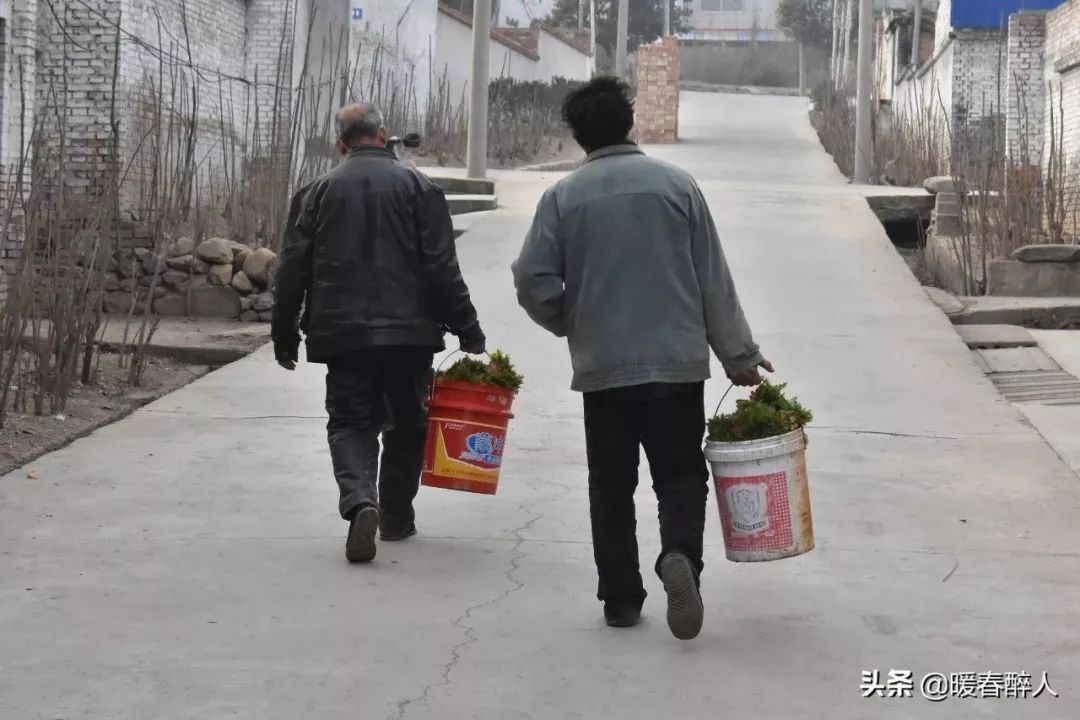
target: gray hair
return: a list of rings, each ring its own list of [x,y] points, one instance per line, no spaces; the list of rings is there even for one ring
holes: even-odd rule
[[[336,120],[338,137],[347,144],[351,141],[363,138],[375,138],[385,127],[383,114],[379,108],[372,103],[345,106],[338,114]]]

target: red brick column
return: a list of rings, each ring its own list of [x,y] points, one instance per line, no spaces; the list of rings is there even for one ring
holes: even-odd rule
[[[637,137],[638,142],[645,144],[668,144],[678,142],[679,70],[679,40],[675,37],[666,37],[658,44],[640,46],[638,50],[638,90],[635,104]]]

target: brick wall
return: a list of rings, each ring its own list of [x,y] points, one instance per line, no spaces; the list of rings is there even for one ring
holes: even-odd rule
[[[45,134],[58,139],[61,123],[64,131],[64,184],[74,192],[94,195],[101,191],[113,168],[110,163],[110,99],[115,65],[114,40],[121,13],[121,0],[53,0],[51,7],[44,2],[39,6],[37,44],[38,57],[36,90],[37,112],[43,118]]]
[[[244,124],[250,89],[245,79],[246,0],[188,0],[184,3],[162,3],[155,0],[125,0],[121,38],[120,71],[117,102],[124,109],[121,119],[121,157],[131,165],[121,204],[136,211],[149,205],[147,196],[154,170],[156,119],[160,100],[164,132],[170,117],[198,120],[194,130],[194,160],[197,178],[189,199],[195,204],[220,206],[243,156],[245,137]],[[172,167],[185,160],[173,157],[167,164]]]
[[[1006,132],[1008,156],[1013,163],[1024,165],[1039,164],[1042,151],[1043,117],[1045,105],[1044,78],[1044,60],[1046,37],[1045,12],[1020,12],[1009,17],[1006,82],[1007,90],[1007,107]]]
[[[1001,148],[1004,142],[1006,97],[1005,81],[1007,36],[1003,31],[959,29],[955,31],[953,59],[952,109],[953,147],[955,159],[974,156],[983,152],[990,152],[992,148]]]
[[[271,138],[270,127],[278,127],[283,134],[290,123],[290,101],[293,87],[300,81],[297,65],[303,62],[302,46],[306,40],[306,26],[298,26],[292,11],[295,3],[285,0],[241,0],[247,7],[245,20],[244,73],[254,91],[252,101],[263,138],[260,144],[268,145],[272,142],[279,145],[286,142],[286,137]],[[308,0],[301,0],[296,7],[309,6]]]
[[[13,270],[23,244],[21,215],[12,203],[17,199],[16,192],[21,189],[23,194],[30,191],[30,168],[20,160],[28,153],[29,138],[33,128],[35,116],[35,94],[37,19],[37,0],[13,0],[0,4],[0,19],[4,20],[0,40],[0,141],[0,212],[6,213],[8,207],[14,207],[13,222],[8,228],[0,228],[0,304],[6,301],[8,276]],[[20,165],[24,166],[20,178]]]
[[[321,122],[344,100],[370,99],[386,105],[395,132],[419,130],[428,94],[437,12],[437,0],[388,0],[369,6],[352,0],[189,0],[182,2],[141,0],[0,0],[0,78],[4,92],[0,100],[0,171],[15,167],[23,146],[17,97],[25,91],[27,135],[35,117],[46,121],[43,131],[53,139],[65,133],[63,179],[56,162],[48,184],[63,183],[70,194],[94,197],[110,185],[112,173],[121,167],[127,171],[121,206],[138,216],[145,205],[157,154],[151,139],[159,103],[163,127],[195,115],[193,161],[199,169],[191,190],[190,205],[219,206],[230,183],[243,182],[283,163],[267,163],[271,153],[288,152],[297,99],[325,94],[317,109],[307,111],[307,124],[321,123],[316,134],[326,135]],[[350,87],[323,88],[313,68],[327,56],[330,43],[351,67],[356,82]],[[21,234],[8,230],[0,247],[0,264],[6,272],[20,253]],[[112,153],[112,107],[120,132],[119,163]],[[311,12],[315,14],[310,56],[306,75],[303,66]],[[0,200],[11,196],[12,181],[0,183]],[[312,138],[300,135],[301,149]],[[134,240],[144,235],[133,229]]]
[[[896,117],[902,121],[941,125],[942,145],[951,149],[955,158],[965,157],[1004,142],[1007,93],[1005,82],[1007,71],[1007,34],[998,30],[974,29],[956,29],[951,26],[952,2],[943,0],[937,10],[933,50],[926,50],[931,59],[895,88],[893,105]]]
[[[1064,191],[1070,197],[1074,209],[1080,201],[1080,0],[1071,0],[1046,16],[1046,32],[1045,81],[1047,85],[1046,110],[1044,114],[1045,162],[1049,162],[1050,138],[1056,136],[1062,144],[1061,155],[1066,161]],[[1069,220],[1067,231],[1080,234],[1080,229],[1074,212]],[[1053,112],[1054,131],[1051,130],[1051,108]]]
[[[659,43],[639,47],[637,57],[638,89],[635,105],[636,115],[635,122],[638,141],[644,144],[676,143],[678,138],[679,72],[679,46],[677,38],[669,37]]]
[[[353,88],[353,98],[378,102],[386,114],[390,132],[397,134],[422,130],[420,119],[424,116],[429,95],[438,18],[438,0],[384,0],[378,3],[364,4],[362,18],[350,20],[350,53],[353,58],[359,58],[358,87]],[[393,94],[394,84],[406,91]]]

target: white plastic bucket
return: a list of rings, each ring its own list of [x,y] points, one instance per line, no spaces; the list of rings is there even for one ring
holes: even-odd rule
[[[801,429],[784,435],[746,442],[706,442],[705,454],[711,465],[720,512],[727,559],[736,562],[761,562],[783,559],[807,553],[815,547],[810,505],[805,452],[807,444],[805,433]]]

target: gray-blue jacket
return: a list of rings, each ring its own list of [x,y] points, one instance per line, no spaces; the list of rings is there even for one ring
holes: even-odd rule
[[[710,346],[729,374],[752,368],[763,360],[746,321],[715,227],[701,191],[688,172],[647,156],[634,144],[607,147],[589,155],[582,167],[546,190],[540,202],[531,228],[513,270],[519,303],[536,323],[558,336],[568,338],[574,373],[572,389],[589,392],[653,383],[686,383],[710,378]]]

